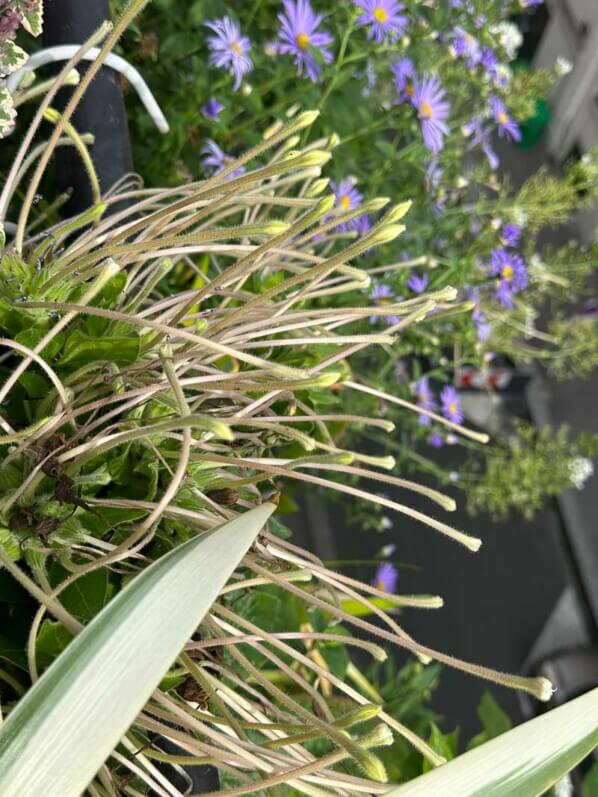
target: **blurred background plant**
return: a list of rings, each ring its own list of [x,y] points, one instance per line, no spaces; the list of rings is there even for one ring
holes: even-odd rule
[[[537,73],[511,73],[516,29],[505,19],[520,3],[381,4],[385,19],[372,16],[373,4],[340,4],[322,19],[308,4],[264,2],[234,9],[209,0],[178,9],[169,0],[150,4],[120,51],[138,65],[168,113],[172,134],[160,139],[146,116],[131,103],[134,157],[149,184],[174,186],[172,194],[146,191],[132,178],[107,199],[109,207],[126,197],[148,202],[141,213],[158,212],[157,229],[132,224],[138,248],[130,247],[127,214],[105,218],[103,205],[72,227],[59,225],[55,198],[44,181],[21,219],[21,252],[13,253],[12,229],[4,259],[4,334],[29,358],[29,368],[12,381],[5,444],[15,446],[3,471],[7,501],[2,542],[48,592],[130,540],[158,508],[164,511],[143,552],[150,561],[190,535],[278,490],[282,479],[337,489],[373,503],[357,513],[352,502],[347,511],[367,527],[382,529],[396,503],[375,492],[359,491],[362,477],[424,493],[449,510],[453,500],[380,472],[398,465],[463,490],[471,510],[490,510],[499,518],[513,508],[528,516],[563,489],[583,486],[597,441],[517,424],[489,447],[484,434],[463,429],[464,408],[459,375],[464,367],[484,372],[501,359],[541,363],[560,378],[587,375],[595,365],[598,338],[592,311],[572,317],[557,308],[586,297],[596,251],[573,245],[538,254],[537,233],[595,201],[596,163],[591,157],[572,164],[559,179],[542,171],[516,191],[498,176],[492,134],[515,139],[562,68]],[[337,703],[330,688],[354,679],[358,694],[384,706],[384,720],[396,731],[392,747],[345,767],[349,777],[372,776],[379,760],[394,783],[416,776],[458,749],[456,734],[442,734],[426,704],[439,672],[416,661],[399,670],[393,661],[360,675],[338,637],[349,633],[327,609],[306,609],[303,602],[333,594],[332,607],[347,583],[314,569],[301,597],[278,582],[303,579],[309,558],[290,574],[266,543],[261,559],[244,564],[273,585],[245,589],[222,604],[242,621],[258,626],[261,634],[297,634],[284,650],[283,665],[270,666],[262,648],[221,643],[222,654],[207,657],[204,668],[222,673],[254,700],[254,710],[268,693],[280,722],[288,720],[276,684],[292,691],[298,723],[315,702],[336,720],[356,708],[344,693]],[[40,620],[29,640],[18,640],[5,681],[17,695],[67,644],[70,636],[53,620]],[[62,601],[75,617],[97,592],[94,614],[138,568],[129,558],[122,566],[91,566]],[[344,594],[344,622],[401,606],[436,607],[426,597],[393,596],[388,581],[373,584],[386,595],[351,603]],[[52,375],[31,354],[62,313],[83,302],[87,276],[102,284],[88,306],[98,309],[56,333],[46,351]],[[262,143],[260,128],[277,116],[268,134],[282,143],[271,160],[258,153],[259,167],[275,169],[254,179],[232,155]],[[193,702],[212,682],[185,660],[170,675],[167,688]],[[176,512],[158,497],[176,477],[194,424],[205,430],[192,438],[201,453],[187,462],[187,482],[176,492]],[[431,449],[454,443],[467,447],[469,462],[457,472],[438,468]],[[219,650],[218,635],[227,638],[212,616],[188,651]],[[178,384],[191,387],[190,426],[177,426],[172,417],[183,412]],[[312,122],[276,138],[305,106],[321,112]],[[103,416],[111,393],[130,398],[136,408]],[[327,756],[339,741],[304,741],[309,755]],[[53,428],[82,415],[86,427],[57,439]],[[327,184],[318,170],[336,150],[328,167],[334,198],[315,205]],[[487,699],[480,709],[505,731],[508,720]],[[478,542],[434,520],[430,525],[475,549]],[[299,224],[317,206],[318,231],[308,233]],[[227,274],[226,259],[241,256],[248,267]],[[397,199],[390,216],[382,217],[381,193]],[[244,779],[222,767],[222,785],[234,786]],[[206,702],[222,721],[228,714],[211,693]],[[294,506],[289,488],[280,497],[281,515]],[[397,222],[411,200],[407,229],[400,237]],[[84,463],[62,471],[73,447]],[[261,756],[265,734],[245,734]],[[151,736],[135,738],[152,759]],[[4,358],[9,383],[17,354]],[[109,257],[125,269],[101,270]],[[1,166],[15,153],[8,138]],[[248,407],[247,427],[232,429]],[[360,424],[368,428],[364,454]]]

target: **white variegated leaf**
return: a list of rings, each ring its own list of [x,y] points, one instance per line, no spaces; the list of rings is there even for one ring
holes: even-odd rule
[[[598,688],[578,698],[523,724],[458,757],[450,762],[412,781],[389,792],[387,797],[540,797],[598,745]]]
[[[274,509],[272,504],[266,503],[210,532],[195,538],[168,553],[131,581],[68,646],[20,702],[0,729],[0,796],[9,797],[79,797],[131,724],[204,616]]]

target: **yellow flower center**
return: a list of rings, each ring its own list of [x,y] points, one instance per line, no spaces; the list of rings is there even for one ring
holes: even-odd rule
[[[432,115],[432,109],[431,105],[427,102],[423,102],[420,107],[420,112],[421,116],[425,119],[430,119]]]
[[[376,583],[376,588],[381,591],[386,591],[386,586],[385,582],[381,579],[379,579]]]
[[[414,88],[412,84],[407,84],[405,88],[405,92],[409,97],[413,97],[415,92]]]
[[[298,46],[301,50],[307,50],[310,40],[308,34],[304,33],[299,33],[296,37],[296,42]]]
[[[234,54],[238,56],[242,55],[243,52],[240,43],[237,41],[233,41],[230,46],[230,47]]]
[[[454,402],[450,402],[448,406],[449,413],[454,415],[457,411],[457,406]]]
[[[511,282],[513,277],[514,271],[512,266],[508,264],[503,268],[502,273],[502,275],[503,279],[507,282]]]
[[[351,208],[351,201],[348,195],[347,196],[346,194],[341,196],[339,202],[341,206],[344,210],[350,210]]]
[[[379,23],[384,24],[388,19],[388,14],[386,10],[380,6],[376,6],[373,11],[373,15],[375,20]]]
[[[509,118],[507,114],[504,112],[500,112],[498,115],[498,120],[499,124],[504,125],[505,125],[509,122]]]

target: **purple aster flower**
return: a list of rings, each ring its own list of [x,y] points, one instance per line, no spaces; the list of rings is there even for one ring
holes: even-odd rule
[[[519,225],[512,223],[507,223],[503,228],[501,232],[501,239],[504,246],[513,248],[518,246],[522,231],[521,227]]]
[[[378,79],[374,64],[371,60],[368,60],[363,75],[366,80],[366,84],[362,90],[362,96],[366,98],[370,96],[374,88],[376,87]]]
[[[416,82],[413,104],[418,112],[425,146],[433,152],[438,153],[443,147],[443,136],[448,135],[449,130],[444,120],[449,116],[450,104],[444,99],[445,93],[438,79],[433,77],[424,76],[423,80]]]
[[[403,57],[392,64],[391,68],[394,78],[395,86],[397,93],[397,104],[401,104],[405,102],[411,102],[415,93],[414,83],[416,76],[415,67],[412,60],[407,57]]]
[[[220,68],[226,69],[234,76],[234,90],[238,89],[244,75],[251,71],[253,67],[252,62],[248,54],[250,47],[250,41],[248,37],[242,36],[238,25],[229,17],[225,16],[221,19],[205,23],[216,35],[207,37],[208,48],[211,52],[208,59],[208,63]]]
[[[279,41],[279,52],[293,55],[298,75],[302,75],[304,70],[309,78],[315,83],[318,79],[321,69],[313,54],[313,50],[317,49],[324,62],[328,64],[334,59],[328,48],[333,42],[332,36],[326,32],[318,32],[317,30],[323,18],[320,14],[315,14],[308,0],[283,0],[284,12],[277,15],[280,22]]]
[[[481,55],[481,48],[479,43],[474,36],[466,32],[463,28],[457,27],[454,34],[452,44],[452,49],[456,57],[465,59],[468,66],[473,67],[477,65],[480,61]]]
[[[424,186],[427,193],[438,188],[442,179],[444,172],[443,168],[441,167],[437,158],[432,158],[427,164],[424,179]]]
[[[482,48],[480,59],[480,63],[489,75],[494,76],[496,68],[498,64],[498,59],[491,47],[486,46]]]
[[[524,260],[518,254],[509,252],[503,248],[496,248],[491,251],[491,259],[490,274],[499,278],[496,293],[497,298],[502,305],[510,310],[513,306],[513,295],[526,288],[528,283],[527,270]]]
[[[497,97],[490,98],[490,108],[495,121],[498,126],[499,137],[505,137],[511,140],[521,141],[521,134],[519,126],[508,114],[505,104]]]
[[[204,168],[210,175],[217,174],[230,163],[235,160],[232,156],[226,155],[214,141],[208,140],[205,145],[200,151],[204,156],[201,161]],[[227,176],[227,179],[232,179],[239,176],[245,172],[245,167],[241,165]]]
[[[446,384],[440,395],[443,415],[449,420],[455,423],[461,423],[464,417],[460,406],[460,398],[458,393],[454,387]]]
[[[469,287],[466,291],[466,296],[475,303],[475,307],[472,313],[472,319],[476,329],[478,340],[481,342],[485,342],[489,337],[491,333],[491,327],[484,312],[479,308],[480,296],[479,288]]]
[[[406,368],[404,364],[401,360],[397,360],[397,361],[394,367],[394,376],[398,384],[402,384],[406,381],[407,375]]]
[[[397,569],[389,562],[382,562],[377,569],[372,584],[376,589],[389,593],[393,593],[395,592],[398,575]]]
[[[392,304],[393,300],[393,294],[390,286],[384,283],[376,284],[372,287],[369,298],[376,306],[382,306]],[[372,315],[370,318],[370,323],[373,324],[377,323],[380,317],[376,315]]]
[[[429,381],[427,377],[423,377],[415,383],[414,387],[417,398],[417,406],[426,410],[433,411],[436,407],[429,384]],[[427,416],[423,414],[419,414],[419,425],[427,426],[431,424],[431,419]]]
[[[544,0],[519,0],[519,4],[521,8],[525,9],[541,5],[544,3]]]
[[[480,309],[475,309],[472,313],[472,319],[474,323],[479,341],[483,343],[488,339],[491,333],[491,326],[487,319],[486,315]]]
[[[224,108],[224,105],[217,100],[216,98],[212,97],[201,109],[203,116],[209,119],[217,119]]]
[[[399,13],[405,9],[404,4],[393,0],[354,0],[356,5],[365,11],[357,20],[357,24],[370,26],[367,35],[368,39],[375,39],[377,44],[381,44],[386,37],[393,42],[403,35],[408,24],[408,16]]]
[[[480,118],[476,117],[463,125],[461,129],[464,135],[471,138],[469,149],[479,146],[486,156],[491,169],[496,170],[500,162],[493,148],[491,143],[489,130]]]
[[[432,432],[428,438],[428,444],[435,448],[441,448],[444,444],[444,440],[442,436],[437,432]]]
[[[415,293],[419,294],[426,290],[429,280],[428,274],[424,274],[420,276],[414,271],[411,275],[407,282],[408,288]]]
[[[360,191],[355,187],[356,181],[352,178],[347,178],[337,183],[331,181],[330,185],[335,195],[337,206],[344,211],[350,211],[361,206],[363,202],[363,197]],[[363,234],[369,230],[370,226],[369,220],[366,213],[363,215],[342,223],[336,228],[339,232],[344,232],[355,230],[360,234]]]

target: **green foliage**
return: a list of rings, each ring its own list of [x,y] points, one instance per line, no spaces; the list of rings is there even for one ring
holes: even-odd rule
[[[490,692],[485,692],[478,707],[478,714],[482,727],[482,731],[469,742],[468,749],[472,749],[504,733],[512,728],[512,723],[509,717],[500,707]]]
[[[542,507],[547,500],[576,485],[579,490],[593,469],[591,461],[598,453],[598,435],[582,434],[571,441],[567,428],[563,426],[555,434],[547,427],[537,430],[530,424],[519,422],[514,425],[512,435],[488,451],[483,473],[479,473],[479,463],[472,459],[465,468],[462,477],[467,483],[468,508],[471,512],[486,511],[500,518],[507,517],[511,508],[521,511],[525,517],[530,518]]]
[[[598,764],[594,763],[585,777],[583,785],[582,797],[598,797]]]

